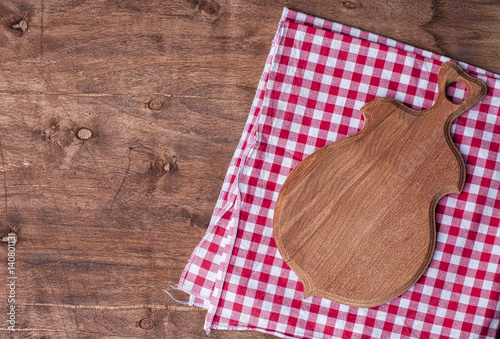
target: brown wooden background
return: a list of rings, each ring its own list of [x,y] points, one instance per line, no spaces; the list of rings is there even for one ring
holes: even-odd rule
[[[500,7],[496,1],[439,0],[415,1],[322,0],[306,1],[182,0],[175,1],[111,0],[0,0],[0,237],[13,230],[17,233],[17,333],[7,332],[7,243],[0,243],[0,336],[41,338],[111,337],[120,338],[193,338],[206,336],[202,328],[205,311],[177,305],[162,290],[177,282],[190,254],[206,229],[229,163],[242,131],[283,7],[290,8],[364,29],[474,64],[500,73]],[[262,338],[271,336],[253,332],[213,331],[213,338]],[[92,137],[82,140],[75,136],[81,127],[91,129]],[[188,299],[182,292],[172,291],[178,299]]]

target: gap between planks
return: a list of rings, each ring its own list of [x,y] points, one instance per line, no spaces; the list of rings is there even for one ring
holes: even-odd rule
[[[204,96],[188,95],[181,95],[160,93],[138,94],[127,94],[105,93],[76,93],[54,92],[35,92],[27,91],[29,92],[13,91],[0,91],[0,94],[19,95],[46,95],[59,96],[82,97],[138,97],[155,96],[159,96],[175,98],[183,98],[206,99],[218,100],[239,101],[247,101],[247,99],[232,98],[222,97]]]
[[[13,330],[6,328],[0,328],[0,331],[15,332],[47,332],[62,333],[66,334],[66,338],[68,333],[75,333],[85,335],[91,335],[95,336],[100,334],[100,332],[87,332],[71,330],[46,329],[42,328],[16,328]],[[134,337],[127,337],[111,335],[106,335],[106,338],[136,338]]]
[[[206,311],[206,309],[200,307],[192,306],[163,305],[125,305],[121,306],[117,305],[77,305],[67,304],[45,303],[17,303],[17,305],[22,306],[35,306],[52,307],[56,307],[74,309],[88,309],[111,310],[117,310],[140,309],[151,309],[160,310],[181,311],[185,312],[194,311]]]

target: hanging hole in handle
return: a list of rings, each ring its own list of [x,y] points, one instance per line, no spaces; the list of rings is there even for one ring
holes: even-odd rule
[[[446,96],[448,100],[455,104],[459,104],[463,102],[467,97],[467,89],[465,85],[463,83],[459,82],[452,82],[446,89]]]

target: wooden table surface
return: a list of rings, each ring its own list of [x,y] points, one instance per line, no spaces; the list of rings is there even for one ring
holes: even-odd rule
[[[106,0],[0,0],[0,193],[0,238],[13,230],[17,234],[16,255],[16,333],[7,330],[8,292],[7,245],[5,236],[0,244],[1,337],[66,338],[88,337],[141,338],[206,338],[203,326],[205,311],[177,304],[162,291],[167,288],[176,298],[186,300],[188,295],[171,289],[168,284],[176,284],[192,251],[205,232],[228,166],[239,139],[284,6],[386,36],[500,73],[500,6],[493,1],[441,0],[412,1],[384,0],[289,1],[195,0],[180,1]],[[265,338],[273,336],[255,332],[213,331],[213,338]]]

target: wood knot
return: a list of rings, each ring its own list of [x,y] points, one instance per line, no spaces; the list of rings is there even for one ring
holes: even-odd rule
[[[350,10],[354,10],[359,8],[361,7],[359,2],[351,0],[344,0],[346,1],[342,1],[342,3],[343,7]]]
[[[139,323],[140,328],[147,330],[149,330],[153,329],[154,325],[154,321],[152,319],[146,318],[144,318],[140,320]]]
[[[17,243],[17,234],[13,232],[10,232],[2,237],[0,240],[0,242],[10,244],[8,245],[15,246]]]
[[[24,32],[28,29],[28,25],[27,23],[24,19],[20,19],[20,20],[10,25],[11,28],[15,30],[22,31],[20,32]]]
[[[156,99],[152,99],[154,100],[149,101],[148,106],[148,108],[154,111],[158,111],[161,110],[162,106],[163,105],[161,101]]]
[[[177,158],[176,156],[172,156],[172,161],[170,162],[165,163],[163,167],[164,172],[169,173],[170,173],[176,170],[177,167],[176,162]]]
[[[219,6],[216,4],[210,1],[205,1],[203,0],[199,2],[198,7],[199,11],[207,17],[211,19],[215,20],[219,17],[220,13]]]
[[[81,128],[79,128],[76,133],[76,137],[81,140],[86,140],[90,139],[93,135],[93,131],[87,128],[83,127]]]
[[[164,165],[164,171],[167,172],[171,172],[173,170],[173,166],[172,163],[168,162]]]
[[[209,226],[210,216],[206,214],[202,214],[194,212],[190,212],[190,211],[184,208],[180,208],[180,216],[186,219],[187,221],[189,226],[195,226],[203,230],[206,230]]]

